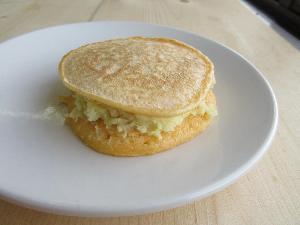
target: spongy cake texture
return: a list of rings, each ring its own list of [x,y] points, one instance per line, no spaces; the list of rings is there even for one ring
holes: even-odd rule
[[[62,80],[67,87],[77,93],[104,104],[129,112],[153,116],[167,116],[178,115],[193,109],[200,101],[204,99],[214,80],[213,69],[213,65],[208,58],[199,51],[181,42],[171,39],[134,37],[132,38],[111,40],[87,45],[74,50],[65,55],[60,64],[59,68]]]
[[[136,130],[129,131],[126,136],[117,131],[116,127],[107,128],[101,119],[95,122],[91,122],[84,118],[81,118],[77,120],[71,118],[67,118],[67,122],[71,127],[74,133],[87,145],[99,152],[106,154],[118,156],[138,156],[154,154],[171,148],[181,144],[190,140],[208,127],[212,120],[212,118],[207,114],[202,115],[191,115],[184,120],[183,123],[176,127],[175,131],[167,132],[163,132],[160,138],[141,133]],[[214,94],[210,91],[205,100],[207,104],[216,106],[216,102]],[[72,108],[74,103],[69,102],[68,106],[70,111]]]

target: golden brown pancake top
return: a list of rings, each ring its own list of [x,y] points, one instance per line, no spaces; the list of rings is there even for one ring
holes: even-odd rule
[[[198,105],[201,100],[205,98],[208,90],[214,79],[213,74],[213,65],[208,58],[199,51],[190,46],[172,39],[158,38],[131,37],[131,38],[111,40],[87,45],[74,50],[65,55],[61,62],[59,67],[62,80],[67,87],[79,94],[95,100],[100,103],[108,105],[126,111],[134,113],[156,116],[166,116],[177,115],[189,111]]]

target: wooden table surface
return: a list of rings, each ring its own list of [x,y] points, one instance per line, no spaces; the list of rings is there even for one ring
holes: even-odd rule
[[[248,224],[267,225],[293,225],[300,224],[300,77],[300,52],[248,10],[238,0],[166,0],[162,1],[132,0],[88,0],[84,1],[76,0],[0,0],[0,41],[40,28],[59,24],[100,20],[134,20],[173,26],[197,33],[224,44],[239,52],[255,64],[265,75],[270,82],[277,97],[279,108],[279,128],[272,146],[260,162],[249,172],[228,188],[212,196],[178,208],[157,213],[140,216],[113,218],[83,218],[53,215],[23,208],[0,200],[0,225],[42,224],[76,225],[98,224],[119,225],[127,224],[140,225],[160,224],[173,225],[211,224],[232,225]]]

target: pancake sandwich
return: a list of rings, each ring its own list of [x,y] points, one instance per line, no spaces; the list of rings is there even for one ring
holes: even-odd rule
[[[110,40],[86,45],[71,51],[64,56],[59,65],[60,77],[65,86],[73,93],[69,96],[61,97],[61,101],[67,105],[68,111],[66,122],[77,136],[87,145],[98,152],[118,156],[137,156],[153,154],[169,149],[190,140],[209,126],[213,117],[217,114],[215,97],[212,91],[215,81],[213,64],[205,55],[198,50],[186,44],[173,39],[161,38],[131,37],[130,38]]]

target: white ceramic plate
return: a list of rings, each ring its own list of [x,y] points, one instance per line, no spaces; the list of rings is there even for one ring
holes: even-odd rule
[[[29,207],[45,211],[63,214],[89,216],[111,216],[141,214],[178,206],[209,195],[227,186],[247,171],[263,154],[269,146],[277,125],[277,110],[275,98],[270,86],[258,70],[237,53],[215,42],[199,36],[176,29],[154,25],[130,22],[94,22],[59,26],[32,32],[5,42],[0,45],[0,65],[1,71],[0,94],[0,196],[4,199]],[[59,80],[57,66],[62,56],[70,50],[85,44],[103,40],[137,35],[170,37],[181,40],[201,50],[214,62],[217,84],[215,88],[218,104],[219,115],[210,128],[190,142],[182,145],[170,151],[146,157],[124,158],[111,157],[94,152],[80,142],[68,128],[43,119],[41,114],[48,104],[66,91]]]

